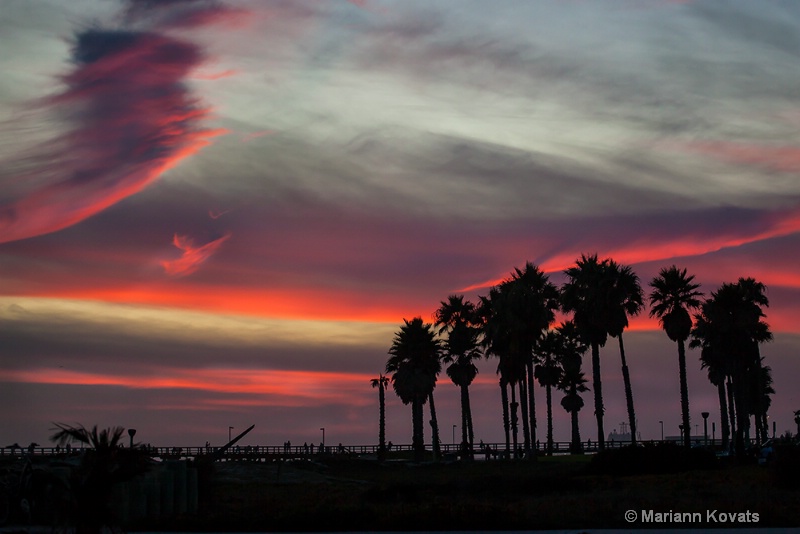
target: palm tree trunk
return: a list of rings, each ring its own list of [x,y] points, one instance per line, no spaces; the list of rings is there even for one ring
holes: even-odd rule
[[[552,411],[552,397],[551,386],[548,384],[546,387],[547,420],[547,455],[552,456],[553,452],[553,434]]]
[[[600,373],[600,364],[599,345],[594,342],[591,344],[592,352],[592,366],[595,412],[597,427],[598,450],[604,450],[605,446],[605,440],[603,423],[604,409],[602,395],[602,387]]]
[[[571,454],[583,454],[582,445],[580,434],[579,426],[578,411],[576,410],[571,412],[572,436],[571,450]]]
[[[536,441],[537,443],[536,431],[537,423],[535,407],[535,397],[534,366],[531,360],[527,365],[527,376],[529,385],[529,413],[532,450],[531,461],[536,459],[537,452]]]
[[[510,454],[510,430],[508,394],[507,387],[507,383],[501,376],[500,380],[501,396],[503,411],[503,422],[505,438],[505,448],[506,454]]]
[[[736,404],[736,439],[734,443],[737,456],[743,457],[746,451],[745,435],[749,421],[749,410],[747,405],[746,392],[746,383],[741,370],[739,370],[734,378],[733,384],[734,388],[734,400]]]
[[[413,436],[412,441],[414,452],[414,458],[416,462],[422,462],[424,459],[424,436],[423,432],[424,428],[423,418],[424,420],[423,405],[419,399],[415,398],[412,402],[412,414]]]
[[[385,394],[383,382],[379,382],[379,399],[380,411],[379,426],[380,424],[379,433],[379,441],[378,460],[382,462],[385,460],[386,454],[385,429]]]
[[[519,404],[516,400],[516,392],[515,385],[511,383],[511,423],[512,435],[513,453],[513,457],[516,457],[518,446],[518,412],[517,412]]]
[[[434,461],[439,461],[441,458],[440,437],[437,416],[434,401],[433,391],[429,395],[429,399],[431,416],[432,438],[432,445],[434,457]]]
[[[629,373],[629,371],[626,360],[622,333],[620,333],[618,338],[622,367],[622,371],[624,383],[631,438],[631,444],[636,445],[636,419],[635,415],[631,383]]]
[[[717,385],[720,408],[720,412],[722,447],[726,451],[729,446],[729,434],[730,430],[728,416],[728,411],[724,376]]]
[[[473,423],[472,419],[470,399],[468,385],[465,389],[466,393],[466,422],[468,426],[468,444],[470,453],[471,455],[474,445],[474,438]]]
[[[735,436],[737,427],[736,410],[734,399],[734,390],[730,375],[726,377],[727,382],[726,384],[727,402],[729,414],[730,434],[730,444],[735,443]]]
[[[460,386],[461,416],[461,441],[460,448],[463,460],[468,448],[468,412],[469,408],[468,393],[468,386],[463,382]]]
[[[571,454],[583,454],[583,448],[580,435],[578,413],[579,415],[579,410],[572,410],[570,413],[571,419],[572,431]],[[570,396],[578,397],[577,385],[571,384],[569,392]]]
[[[526,378],[524,377],[519,381],[521,412],[522,410],[523,432],[524,448],[525,458],[531,458],[531,445],[528,412],[528,406],[526,396],[533,392],[526,386]]]
[[[690,432],[689,402],[688,393],[688,388],[686,364],[686,358],[684,341],[681,338],[678,342],[679,369],[682,422],[684,428],[683,443],[686,448],[691,447]]]

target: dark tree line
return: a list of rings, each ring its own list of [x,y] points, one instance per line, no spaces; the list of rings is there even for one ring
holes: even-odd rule
[[[461,403],[461,449],[466,456],[475,449],[469,389],[479,370],[474,362],[485,357],[496,357],[506,452],[535,459],[537,438],[535,381],[545,389],[547,408],[546,453],[553,452],[552,389],[564,392],[560,404],[572,417],[572,452],[582,452],[577,413],[585,406],[581,394],[589,390],[582,367],[584,354],[591,349],[592,387],[599,449],[605,448],[604,415],[600,352],[610,337],[617,338],[632,444],[637,442],[637,426],[632,385],[623,335],[631,317],[640,314],[649,300],[651,317],[656,317],[670,340],[677,344],[679,397],[684,446],[690,445],[690,417],[687,378],[686,346],[700,349],[700,360],[719,395],[724,447],[732,437],[737,452],[742,453],[750,438],[752,418],[756,441],[767,439],[767,413],[773,392],[770,368],[763,364],[759,344],[773,339],[762,308],[768,306],[765,286],[749,277],[724,285],[704,300],[694,277],[675,266],[663,269],[651,282],[648,300],[634,270],[613,260],[584,255],[565,271],[566,281],[559,289],[539,267],[529,263],[489,290],[476,305],[460,295],[450,295],[435,312],[431,324],[418,317],[406,321],[394,337],[384,375],[372,381],[380,390],[380,455],[385,455],[385,409],[383,392],[389,381],[403,403],[412,405],[413,444],[417,460],[424,456],[424,405],[429,405],[434,456],[440,457],[440,442],[433,393],[444,363],[449,379],[459,388]],[[557,311],[571,315],[570,320],[554,326]]]

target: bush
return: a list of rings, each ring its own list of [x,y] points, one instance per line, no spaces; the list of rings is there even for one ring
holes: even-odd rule
[[[648,444],[624,447],[617,449],[607,449],[595,455],[587,467],[590,474],[628,475],[647,474],[666,474],[701,469],[713,469],[718,467],[716,456],[712,451],[700,448],[687,449],[674,443],[664,443]]]
[[[792,443],[787,443],[776,443],[775,447],[773,467],[777,485],[784,489],[800,489],[800,446]]]

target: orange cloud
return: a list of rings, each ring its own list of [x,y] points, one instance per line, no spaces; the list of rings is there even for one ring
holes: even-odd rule
[[[182,255],[179,259],[160,262],[167,275],[174,276],[186,276],[193,273],[212,255],[217,251],[221,244],[230,238],[231,234],[229,233],[217,239],[199,247],[195,247],[192,240],[185,236],[175,234],[173,238],[173,244],[182,251]]]
[[[367,390],[372,376],[367,374],[289,370],[223,369],[168,369],[159,371],[159,375],[134,376],[105,374],[54,369],[18,370],[0,370],[0,381],[21,383],[90,386],[112,386],[136,389],[156,389],[195,390],[209,393],[237,395],[232,399],[217,399],[207,401],[211,405],[316,405],[320,403],[346,402],[352,404],[361,402],[356,394]]]

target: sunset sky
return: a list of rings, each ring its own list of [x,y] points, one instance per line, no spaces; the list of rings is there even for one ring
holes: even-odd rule
[[[54,422],[137,428],[140,441],[160,445],[222,445],[233,431],[256,425],[243,444],[318,443],[324,426],[328,445],[377,443],[377,392],[368,382],[383,370],[392,338],[406,317],[430,318],[440,301],[457,292],[473,300],[527,261],[540,265],[557,285],[580,254],[596,253],[633,267],[645,286],[662,267],[676,264],[694,274],[706,293],[745,275],[768,286],[767,318],[776,339],[762,349],[777,389],[770,415],[779,433],[795,428],[791,413],[800,406],[800,4],[791,0],[73,0],[0,0],[0,444],[46,442]],[[634,319],[625,339],[640,430],[644,439],[677,434],[680,415],[677,350],[647,312]],[[503,429],[495,360],[487,360],[472,388],[476,440],[500,441]],[[601,352],[607,431],[626,419],[618,351],[613,338]],[[720,426],[717,397],[694,351],[688,352],[691,422],[702,430],[701,410]],[[458,390],[443,372],[435,392],[443,441],[450,442],[452,425],[460,424]],[[411,441],[411,410],[389,391],[387,439],[399,444]],[[569,419],[555,397],[555,439],[569,440]],[[583,440],[596,437],[590,392],[581,415]],[[544,439],[544,390],[536,388],[540,438]]]

